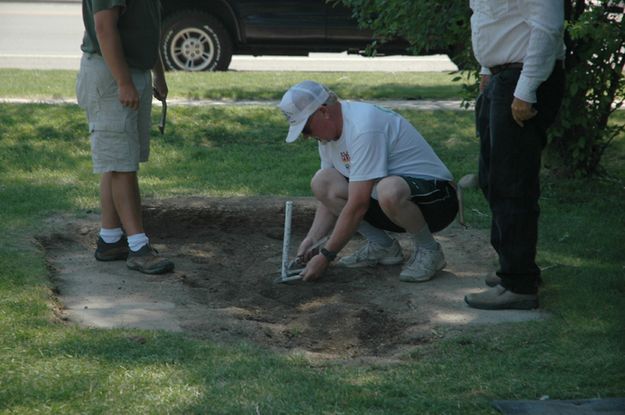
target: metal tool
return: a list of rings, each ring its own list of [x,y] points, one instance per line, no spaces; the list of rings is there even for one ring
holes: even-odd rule
[[[161,100],[162,106],[161,115],[158,127],[161,134],[162,135],[164,135],[165,128],[166,124],[167,112],[167,103],[166,99]]]
[[[303,261],[303,256],[298,256],[290,261],[287,267],[286,273],[288,277],[301,273],[305,269],[306,265]],[[318,254],[321,247],[329,238],[327,236],[322,238],[310,247],[310,250],[312,254],[311,256],[314,256]]]
[[[283,245],[282,255],[281,272],[281,281],[288,277],[287,272],[289,265],[288,257],[289,253],[291,232],[293,201],[286,201],[285,206],[285,220],[284,224]]]
[[[281,268],[280,277],[275,282],[282,283],[302,279],[300,273],[305,269],[305,265],[302,261],[302,257],[297,257],[290,261],[288,260],[290,246],[293,202],[288,200],[285,204],[285,217],[283,243]],[[328,239],[328,236],[322,238],[318,241],[310,248],[313,252],[321,247]]]

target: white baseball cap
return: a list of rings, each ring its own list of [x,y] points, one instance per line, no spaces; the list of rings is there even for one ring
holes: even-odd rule
[[[290,125],[286,141],[288,144],[298,139],[309,117],[321,106],[326,102],[330,95],[329,90],[324,86],[314,81],[306,80],[291,87],[284,95],[279,105],[279,107],[285,115]]]

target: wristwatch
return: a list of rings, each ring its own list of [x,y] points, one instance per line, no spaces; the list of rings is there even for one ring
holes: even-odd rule
[[[326,257],[326,259],[330,262],[331,262],[337,257],[337,253],[336,252],[328,251],[327,249],[323,248],[321,248],[320,251],[321,254]]]

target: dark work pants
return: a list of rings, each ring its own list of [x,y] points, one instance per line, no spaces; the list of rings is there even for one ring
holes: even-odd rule
[[[498,255],[500,268],[497,272],[502,281],[502,285],[513,292],[524,294],[533,294],[537,292],[540,270],[535,262],[538,229],[540,184],[539,179],[542,151],[546,143],[546,131],[555,119],[562,99],[564,84],[564,73],[561,63],[557,62],[552,74],[537,90],[537,116],[524,123],[524,127],[518,126],[512,117],[511,108],[514,92],[521,70],[513,68],[506,69],[491,77],[490,83],[476,101],[476,121],[480,142],[479,177],[480,186],[489,203],[492,215],[491,232],[491,243]]]

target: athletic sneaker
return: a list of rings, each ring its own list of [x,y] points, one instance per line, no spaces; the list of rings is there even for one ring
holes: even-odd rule
[[[122,236],[120,240],[114,243],[107,243],[98,235],[97,245],[94,256],[99,261],[105,261],[126,260],[129,254],[129,250],[126,236]]]
[[[446,266],[446,262],[444,256],[441,246],[437,242],[437,248],[433,250],[421,248],[417,249],[416,251],[406,264],[400,274],[400,280],[407,282],[424,282],[433,278],[435,274]]]
[[[393,240],[391,247],[384,247],[376,243],[368,242],[353,254],[342,258],[337,262],[337,266],[352,268],[371,266],[378,264],[387,265],[393,265],[401,263],[404,260],[401,247],[397,240]]]
[[[130,250],[127,260],[127,267],[130,269],[139,271],[148,274],[161,274],[174,270],[174,262],[160,256],[157,251],[148,244],[146,244],[139,250],[135,252]]]

